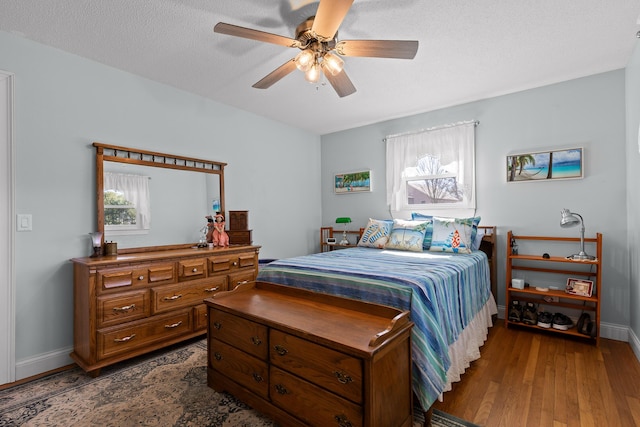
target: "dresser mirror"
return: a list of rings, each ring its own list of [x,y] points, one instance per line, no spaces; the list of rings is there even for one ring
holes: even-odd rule
[[[119,253],[136,252],[164,248],[188,247],[197,243],[202,234],[201,230],[207,223],[205,216],[225,209],[224,196],[224,163],[163,153],[109,145],[95,142],[96,162],[97,227],[106,242],[116,242]],[[107,191],[107,201],[105,206],[105,191],[116,185],[129,189],[122,192]],[[142,195],[146,193],[148,197],[139,197],[136,186],[140,186]]]

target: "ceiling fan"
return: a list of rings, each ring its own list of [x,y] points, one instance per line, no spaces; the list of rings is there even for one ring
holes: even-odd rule
[[[341,56],[371,57],[405,59],[413,59],[417,51],[419,41],[397,40],[337,40],[337,31],[354,0],[320,0],[316,14],[298,25],[296,29],[295,39],[244,27],[221,22],[215,25],[214,32],[300,49],[301,52],[256,83],[252,87],[262,89],[268,88],[297,68],[305,73],[306,80],[312,83],[317,83],[323,74],[341,98],[354,93],[356,89],[343,68],[344,62]]]

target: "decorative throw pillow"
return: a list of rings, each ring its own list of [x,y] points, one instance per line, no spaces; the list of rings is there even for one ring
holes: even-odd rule
[[[481,217],[463,218],[447,218],[433,217],[433,235],[431,245],[429,250],[436,252],[471,253],[474,239],[477,232],[477,226]]]
[[[431,245],[433,230],[433,216],[414,212],[412,212],[412,220],[419,220],[423,221],[428,222],[423,243],[423,250],[429,250]]]
[[[423,221],[413,221],[394,219],[393,223],[393,227],[390,235],[389,240],[385,246],[386,249],[392,249],[410,251],[422,252],[423,248],[424,235],[426,231],[427,222]]]
[[[393,220],[378,220],[370,218],[361,238],[360,239],[357,246],[378,248],[380,249],[384,248],[389,238],[393,224]]]

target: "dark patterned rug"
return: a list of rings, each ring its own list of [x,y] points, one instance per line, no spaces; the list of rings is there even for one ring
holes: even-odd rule
[[[115,427],[136,426],[248,427],[276,427],[275,423],[228,394],[215,392],[206,385],[206,340],[198,340],[102,369],[101,376],[92,379],[79,368],[72,369],[0,391],[0,426],[111,426]],[[474,426],[435,410],[433,417],[433,426]]]

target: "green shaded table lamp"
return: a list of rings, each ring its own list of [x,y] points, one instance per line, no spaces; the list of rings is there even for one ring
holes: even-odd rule
[[[347,224],[351,223],[351,218],[349,217],[338,217],[335,222],[338,224],[344,224],[343,238],[342,239],[339,243],[339,245],[348,245],[350,244],[347,238]]]

